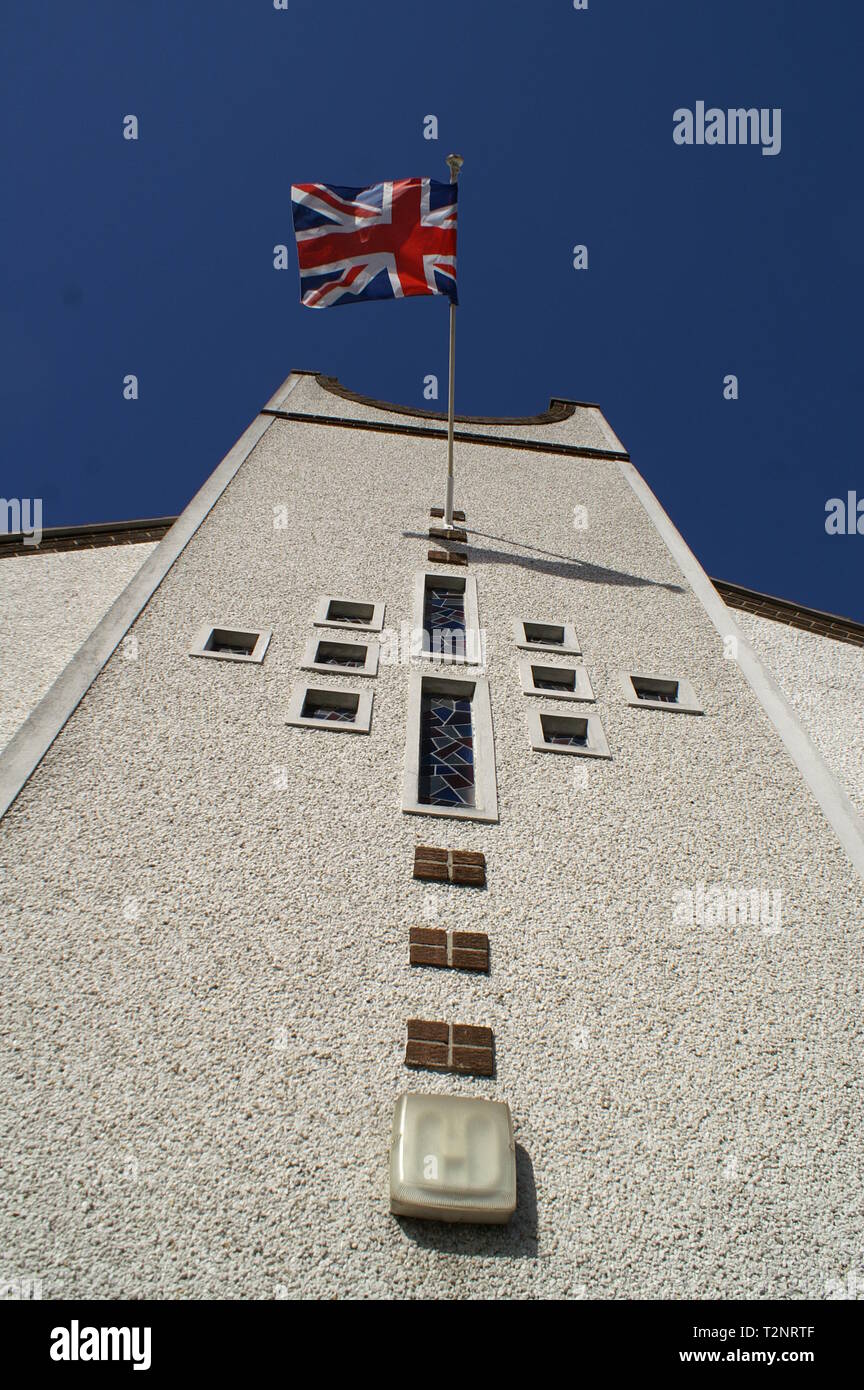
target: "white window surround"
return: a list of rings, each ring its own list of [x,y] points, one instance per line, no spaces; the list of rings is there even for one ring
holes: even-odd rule
[[[595,697],[587,670],[583,665],[570,664],[550,665],[531,659],[523,659],[518,662],[523,694],[544,699],[575,701],[594,701]],[[562,684],[560,689],[538,688],[535,684],[535,673],[548,673],[551,680],[559,673],[572,675],[574,680],[573,689]]]
[[[331,595],[322,595],[318,602],[313,623],[317,627],[339,628],[345,631],[360,631],[381,632],[384,622],[385,604]],[[358,619],[354,621],[349,620],[351,615]],[[343,611],[339,613],[340,606]]]
[[[413,671],[409,678],[409,692],[402,807],[403,813],[462,819],[491,823],[498,823],[497,785],[491,707],[487,678],[479,676],[462,679],[429,675]],[[420,762],[421,705],[424,692],[471,699],[475,805],[471,806],[439,806],[418,801]]]
[[[247,625],[239,626],[213,622],[204,624],[197,629],[193,643],[188,652],[190,656],[203,657],[220,660],[260,664],[263,660],[272,635],[272,629],[260,629]],[[238,650],[213,650],[214,645],[230,648],[234,644]],[[251,647],[251,651],[243,651],[242,647]]]
[[[661,710],[667,712],[681,712],[699,715],[704,713],[691,682],[685,678],[672,676],[651,674],[636,672],[619,672],[619,681],[627,704],[634,708]],[[663,690],[677,685],[677,697],[676,701],[644,699],[639,697],[634,684],[634,679]]]
[[[292,727],[350,733],[370,733],[373,695],[371,690],[353,691],[304,682],[295,688],[291,696],[285,722]],[[329,721],[306,716],[303,712],[307,700],[310,696],[334,707],[350,709],[356,705],[353,718],[349,721]]]
[[[595,715],[583,716],[565,715],[530,708],[527,718],[530,742],[533,750],[593,758],[608,759],[612,758],[600,718]],[[547,736],[550,731],[575,732],[588,735],[585,746],[561,744],[549,741]]]
[[[461,665],[482,665],[484,656],[482,638],[479,626],[479,614],[476,577],[469,575],[442,574],[437,572],[421,570],[415,573],[413,596],[413,616],[411,654],[428,660]],[[465,626],[465,649],[464,654],[432,650],[431,633],[425,629],[425,610],[426,590],[429,585],[450,590],[463,595]]]
[[[379,657],[379,644],[377,640],[370,639],[364,642],[349,642],[341,636],[331,636],[316,633],[308,638],[301,669],[320,672],[324,674],[343,674],[360,677],[375,677],[378,671]],[[335,656],[349,653],[362,658],[363,664],[359,666],[318,660],[321,648],[328,649]]]
[[[581,647],[573,624],[565,622],[553,622],[547,619],[519,619],[514,621],[514,640],[519,649],[535,652],[547,652],[571,655],[581,655]],[[543,639],[544,630],[555,630],[561,632],[563,640],[559,642]],[[535,629],[538,640],[531,640],[528,633]]]

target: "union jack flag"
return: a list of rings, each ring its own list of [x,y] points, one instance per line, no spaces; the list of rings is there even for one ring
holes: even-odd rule
[[[456,258],[457,185],[421,177],[381,183],[363,189],[317,183],[292,185],[292,206],[299,261],[302,304],[319,309],[366,300],[440,294],[457,303]]]

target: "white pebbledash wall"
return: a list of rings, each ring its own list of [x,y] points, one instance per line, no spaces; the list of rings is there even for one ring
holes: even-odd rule
[[[369,736],[289,729],[284,719],[321,593],[386,602],[385,627],[410,623],[414,572],[426,566],[428,507],[442,499],[443,441],[275,419],[134,623],[138,661],[115,652],[5,817],[0,852],[4,921],[3,1151],[9,1156],[0,1237],[11,1274],[42,1277],[45,1297],[823,1297],[862,1252],[862,880],[617,463],[457,442],[457,505],[466,509],[488,659],[500,812],[497,826],[408,816],[400,812],[409,668],[381,665]],[[518,1135],[519,1208],[508,1228],[444,1227],[394,1219],[387,1209],[387,1156],[393,1100],[408,1088],[507,1098]],[[511,626],[516,616],[574,622],[598,703],[612,761],[598,762],[531,751]],[[409,1071],[402,1065],[408,1017],[492,1026],[498,1071],[490,1082]],[[493,958],[489,978],[408,967],[409,925],[486,930]],[[781,894],[781,922],[686,924],[679,892],[704,885]],[[194,659],[186,654],[196,628],[207,621],[274,629],[263,666]],[[416,842],[485,852],[488,890],[424,884],[410,877]],[[705,716],[628,708],[616,678],[625,669],[690,678]],[[610,449],[619,447],[597,411],[580,409],[564,423],[472,428],[477,432]],[[307,376],[290,396],[291,411],[418,424],[332,395]],[[574,530],[575,505],[587,507],[588,529]]]
[[[864,815],[864,719],[862,715],[864,684],[864,649],[745,612],[735,611],[735,619],[783,691],[812,740],[861,815]]]
[[[0,558],[0,750],[9,741],[155,546],[151,543],[142,543]]]

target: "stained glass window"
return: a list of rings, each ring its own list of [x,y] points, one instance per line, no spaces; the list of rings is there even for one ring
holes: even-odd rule
[[[642,680],[633,677],[633,683],[638,699],[642,700],[669,703],[678,703],[678,683],[670,681],[650,680]]]
[[[327,611],[327,620],[346,624],[367,625],[373,620],[374,612],[373,605],[359,603],[351,601],[334,599],[330,601]]]
[[[303,705],[301,717],[331,722],[345,722],[350,723],[354,721],[357,715],[356,706],[352,708],[338,707],[318,702],[311,697],[306,699]]]
[[[581,734],[570,732],[564,732],[550,731],[546,728],[545,733],[545,741],[548,743],[571,746],[578,746],[583,747],[587,746],[587,731]]]
[[[429,636],[429,644],[431,652],[464,656],[466,627],[465,618],[464,591],[428,583],[425,592],[424,627]]]
[[[564,645],[565,634],[563,626],[524,622],[525,641],[529,643],[540,643],[544,645]]]
[[[423,694],[421,706],[419,799],[422,803],[433,805],[471,806],[475,805],[474,756],[470,698]]]

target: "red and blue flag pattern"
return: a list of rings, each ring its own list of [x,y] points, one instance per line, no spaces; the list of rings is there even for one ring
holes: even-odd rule
[[[323,308],[369,300],[425,295],[443,295],[457,303],[456,260],[457,185],[423,178],[384,182],[363,189],[317,183],[292,185],[292,206],[300,272],[301,302],[308,307]]]

